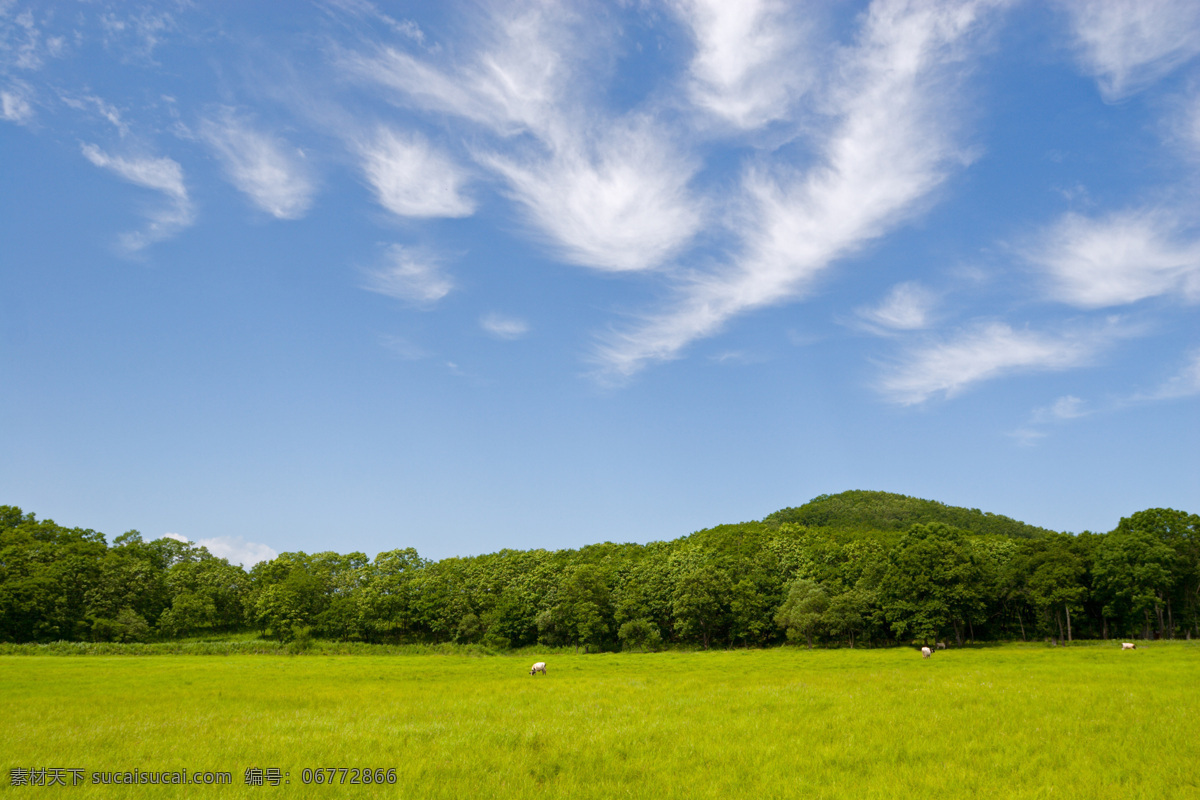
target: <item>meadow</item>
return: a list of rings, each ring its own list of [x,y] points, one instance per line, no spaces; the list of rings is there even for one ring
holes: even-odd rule
[[[913,649],[767,650],[578,655],[550,652],[546,677],[527,674],[538,652],[493,656],[459,655],[0,656],[4,793],[96,797],[209,797],[598,798],[890,798],[919,795],[1018,798],[1196,798],[1200,790],[1200,645],[1150,642],[1129,653],[1111,643],[1055,648],[1022,644],[949,650],[924,661]],[[175,770],[232,772],[229,786],[101,786],[90,783],[93,771]],[[367,785],[303,783],[305,768],[394,768],[395,784]],[[82,768],[85,782],[73,787],[11,787],[13,768]],[[246,768],[278,768],[288,785],[245,786]]]

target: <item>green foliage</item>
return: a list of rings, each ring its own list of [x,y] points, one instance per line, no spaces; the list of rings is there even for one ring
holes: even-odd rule
[[[1168,638],[1200,636],[1200,517],[1169,509],[1148,509],[1125,518],[1111,534],[1055,534],[991,514],[877,492],[852,492],[823,497],[756,522],[720,525],[671,541],[636,544],[601,543],[574,550],[513,550],[430,562],[408,547],[369,557],[361,553],[286,553],[246,571],[192,544],[167,538],[147,542],[136,530],[121,535],[109,546],[98,532],[61,527],[10,506],[0,506],[0,640],[14,642],[90,641],[103,644],[224,635],[250,627],[286,648],[305,653],[322,641],[400,646],[458,645],[505,651],[536,646],[592,653],[621,649],[769,647],[787,641],[874,646],[954,636],[956,641],[1040,638],[1075,640],[1115,635]]]
[[[959,644],[963,641],[965,624],[983,609],[981,570],[961,531],[939,523],[912,526],[892,552],[879,587],[881,609],[896,638],[926,641],[939,637],[944,630],[952,629]]]
[[[775,615],[775,621],[778,626],[785,629],[789,641],[797,641],[804,636],[809,648],[813,648],[813,638],[822,631],[825,623],[825,615],[830,605],[828,596],[822,587],[814,581],[801,578],[788,586],[786,599]]]
[[[800,507],[782,509],[763,519],[764,523],[775,525],[791,523],[806,527],[853,531],[905,531],[915,524],[939,523],[976,534],[1002,535],[1019,538],[1036,538],[1050,534],[1049,530],[1033,526],[999,515],[886,492],[860,490],[820,496]]]
[[[657,626],[647,619],[637,619],[628,621],[621,625],[618,634],[623,650],[637,652],[656,651],[660,649],[662,644],[661,634]]]

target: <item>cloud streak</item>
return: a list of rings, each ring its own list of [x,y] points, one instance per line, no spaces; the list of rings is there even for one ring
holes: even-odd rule
[[[1185,226],[1174,212],[1167,210],[1134,210],[1113,213],[1098,220],[1069,213],[1046,232],[1036,247],[1025,254],[1029,260],[1043,271],[1049,283],[1048,291],[1054,299],[1080,308],[1093,309],[1124,305],[1167,294],[1179,294],[1190,303],[1200,300],[1200,240],[1190,239],[1184,233]]]
[[[669,311],[650,316],[638,327],[612,333],[600,346],[597,356],[605,371],[618,376],[631,376],[650,362],[673,359],[691,342],[717,333],[731,318],[748,311],[799,297],[831,263],[883,235],[912,213],[965,157],[954,144],[947,118],[953,86],[945,68],[962,57],[962,47],[992,3],[949,4],[884,1],[872,4],[859,40],[834,72],[842,78],[830,91],[836,111],[834,124],[819,143],[820,164],[803,174],[780,164],[749,169],[741,181],[740,251],[726,269],[692,276]]]
[[[751,130],[788,117],[793,105],[812,83],[812,64],[805,59],[811,47],[796,17],[797,12],[786,3],[775,0],[744,0],[734,3],[717,0],[676,0],[670,6],[690,30],[696,49],[689,68],[689,94],[693,104],[735,128]]]
[[[451,217],[456,219],[474,214],[475,203],[463,193],[467,177],[465,171],[419,134],[402,134],[381,127],[374,139],[360,147],[363,173],[375,191],[379,203],[397,216],[417,218]]]
[[[1112,103],[1139,91],[1200,53],[1200,5],[1190,0],[1064,0],[1060,4],[1068,14],[1080,62],[1085,71],[1097,79],[1103,98]]]
[[[1083,366],[1091,362],[1115,338],[1126,333],[1115,323],[1092,329],[1081,329],[1058,334],[1049,334],[1028,330],[1017,330],[1002,322],[979,323],[951,338],[915,346],[885,373],[877,388],[890,401],[906,405],[923,403],[939,393],[950,399],[977,383],[1010,375],[1042,371],[1059,371]]]
[[[474,123],[488,135],[469,149],[475,162],[503,181],[508,195],[519,204],[532,228],[564,261],[605,271],[633,271],[654,268],[678,253],[702,225],[702,213],[690,199],[688,185],[697,167],[671,135],[644,114],[610,115],[589,107],[578,96],[586,94],[585,65],[593,56],[595,36],[578,36],[572,26],[579,23],[568,11],[545,4],[496,11],[477,51],[463,65],[437,66],[386,46],[370,53],[341,53],[338,62],[348,73],[390,91],[398,104]]]
[[[932,311],[936,303],[936,295],[914,282],[906,282],[894,286],[882,303],[875,307],[859,309],[858,314],[861,318],[874,327],[897,331],[908,331],[924,329],[930,325]]]
[[[34,112],[26,91],[17,87],[10,87],[0,91],[0,119],[20,124],[30,121],[33,117]]]
[[[393,245],[387,249],[383,266],[366,271],[363,288],[396,299],[417,305],[430,306],[450,293],[454,287],[453,281],[445,275],[439,258],[424,250]]]
[[[110,171],[129,182],[161,193],[166,200],[165,204],[147,213],[148,225],[144,230],[122,234],[119,241],[127,252],[137,252],[154,243],[169,238],[194,222],[194,211],[183,180],[183,171],[179,163],[169,158],[126,158],[108,155],[94,144],[84,144],[81,149],[84,156],[96,166]]]
[[[524,320],[495,313],[489,313],[480,319],[480,327],[492,337],[503,340],[515,340],[527,335],[530,325]]]
[[[256,130],[237,117],[233,110],[226,108],[213,117],[204,120],[199,128],[201,136],[217,155],[229,180],[261,209],[279,219],[297,219],[303,216],[311,206],[315,188],[302,155],[278,138]]]

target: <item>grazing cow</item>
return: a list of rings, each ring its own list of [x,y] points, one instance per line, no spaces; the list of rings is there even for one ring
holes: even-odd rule
[[[928,658],[933,654],[930,648],[926,646],[921,647],[921,652],[924,658]]]
[[[1125,642],[1127,643],[1122,643],[1122,650],[1135,650],[1137,646],[1133,643],[1129,643]]]
[[[545,675],[546,673],[546,666],[545,662],[537,662],[532,665],[530,672],[531,677],[539,672]]]
[[[936,643],[936,649],[939,650],[945,650],[946,648],[946,644],[941,642],[937,642],[939,643]]]

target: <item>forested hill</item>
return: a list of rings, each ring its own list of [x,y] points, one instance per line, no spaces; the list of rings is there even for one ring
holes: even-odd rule
[[[758,521],[721,525],[668,541],[594,544],[574,550],[501,550],[484,555],[428,560],[399,540],[394,550],[378,553],[288,552],[244,570],[192,543],[168,538],[146,541],[134,530],[108,541],[100,532],[62,527],[14,507],[0,506],[0,642],[146,641],[252,628],[282,640],[328,639],[385,643],[461,643],[504,649],[534,645],[594,650],[773,646],[788,641],[845,645],[1042,638],[1200,637],[1200,515],[1160,507],[1134,512],[1109,533],[1054,533],[993,514],[893,494],[859,491],[818,498]]]
[[[855,490],[832,495],[822,495],[801,506],[785,508],[766,517],[763,522],[769,525],[790,523],[812,528],[852,532],[879,531],[904,531],[916,524],[942,523],[975,534],[996,534],[1028,539],[1044,537],[1055,532],[1000,515],[887,492]]]

